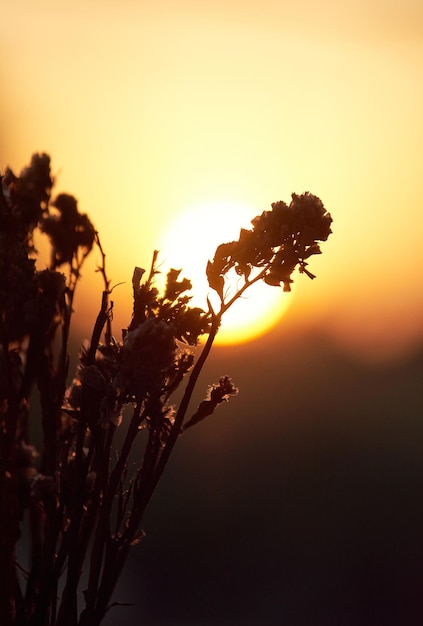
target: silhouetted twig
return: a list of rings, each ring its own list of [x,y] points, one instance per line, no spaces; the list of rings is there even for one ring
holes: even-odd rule
[[[87,215],[79,212],[75,197],[61,193],[51,202],[52,180],[48,155],[36,155],[18,177],[7,168],[0,184],[0,615],[4,626],[99,626],[109,608],[123,604],[113,600],[113,593],[131,547],[143,539],[142,519],[180,435],[214,414],[215,409],[238,391],[229,376],[222,376],[195,409],[190,408],[193,394],[227,310],[254,284],[260,281],[289,292],[295,268],[314,279],[307,267],[310,256],[320,253],[319,242],[328,239],[332,219],[319,199],[311,194],[293,195],[290,204],[278,202],[253,220],[251,229],[241,229],[239,239],[219,246],[207,266],[208,287],[217,294],[218,305],[204,310],[190,305],[191,281],[181,277],[181,270],[169,269],[163,294],[156,287],[158,251],[154,251],[149,273],[138,267],[133,271],[133,315],[119,340],[112,334],[112,290],[106,270],[106,257],[98,234]],[[82,347],[74,380],[68,385],[69,347],[74,297],[83,264],[95,245],[102,260],[97,270],[102,276],[104,287],[90,342]],[[37,270],[33,235],[36,229],[44,233],[51,243],[51,261],[48,270]],[[25,569],[16,559],[16,546],[23,536],[25,516],[28,520],[29,567]],[[143,447],[139,463],[130,470],[129,459],[134,445]],[[88,573],[83,606],[77,605],[83,569]],[[36,427],[42,430],[42,449],[36,450],[30,438]],[[227,297],[231,272],[238,277],[236,292]],[[179,404],[170,403],[176,389],[185,385]],[[34,393],[38,394],[41,415],[30,406]],[[126,428],[123,438],[115,437],[123,421]],[[204,341],[195,358],[193,351],[203,337]]]

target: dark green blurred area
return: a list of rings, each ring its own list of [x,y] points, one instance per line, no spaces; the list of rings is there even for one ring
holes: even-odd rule
[[[372,367],[352,360],[321,337],[310,335],[296,340],[282,335],[231,350],[216,350],[203,377],[203,388],[223,374],[231,374],[241,393],[204,422],[182,436],[143,526],[148,537],[135,548],[115,599],[136,606],[112,608],[104,625],[187,626],[268,625],[307,626],[416,626],[423,623],[423,404],[422,387],[423,345],[405,359]]]

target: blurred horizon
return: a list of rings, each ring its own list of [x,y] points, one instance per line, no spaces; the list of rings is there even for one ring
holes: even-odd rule
[[[133,551],[115,598],[135,606],[112,609],[104,626],[130,626],[138,619],[149,626],[256,626],[260,624],[300,626],[404,626],[419,626],[423,617],[421,594],[423,586],[423,503],[420,496],[423,479],[423,429],[420,395],[423,344],[405,358],[374,364],[358,361],[310,330],[301,337],[281,329],[271,346],[263,341],[230,348],[218,347],[212,354],[196,394],[197,402],[203,397],[208,384],[229,373],[241,391],[211,417],[182,436],[143,523],[146,539]]]
[[[72,193],[98,229],[107,258],[107,273],[115,290],[113,331],[118,340],[132,313],[131,279],[134,266],[149,268],[155,248],[163,253],[163,271],[180,262],[172,258],[194,238],[205,243],[215,227],[227,241],[225,219],[209,208],[245,206],[259,214],[273,203],[307,191],[320,197],[333,219],[333,233],[308,268],[318,277],[312,281],[297,272],[282,317],[267,333],[238,345],[215,346],[200,381],[196,402],[219,376],[229,374],[241,391],[211,417],[182,436],[145,521],[147,538],[133,553],[115,599],[140,605],[111,609],[104,626],[131,626],[142,618],[144,626],[340,626],[420,626],[423,619],[423,499],[423,450],[421,378],[423,355],[422,143],[423,139],[423,5],[420,0],[349,1],[318,0],[216,0],[212,3],[78,0],[4,0],[0,25],[0,79],[3,90],[0,106],[0,170],[9,165],[18,174],[34,152],[48,152],[56,180],[54,191]],[[96,251],[85,264],[76,294],[71,373],[81,341],[89,336],[100,305],[103,283],[95,269],[100,260]],[[188,234],[174,225],[193,209],[204,223]],[[201,244],[184,276],[207,264]],[[161,248],[166,241],[177,242],[170,252]]]
[[[423,335],[423,291],[418,283],[423,261],[420,233],[423,226],[421,160],[423,85],[419,79],[423,54],[423,8],[417,0],[368,3],[292,2],[230,2],[199,5],[188,0],[176,4],[164,0],[152,6],[128,1],[119,4],[88,2],[6,1],[2,9],[0,75],[5,93],[0,106],[0,168],[9,165],[18,172],[36,151],[48,151],[57,180],[56,190],[76,195],[81,213],[87,211],[101,235],[112,283],[130,281],[134,265],[149,267],[153,250],[159,249],[176,217],[214,202],[245,204],[258,214],[280,199],[289,202],[291,193],[308,191],[320,197],[334,219],[332,235],[309,265],[317,280],[297,276],[283,323],[320,324],[343,346],[370,359],[392,358],[414,348]],[[77,301],[82,318],[95,314],[93,263],[85,269]],[[131,294],[125,287],[116,293],[130,308]],[[194,258],[193,268],[206,260]]]

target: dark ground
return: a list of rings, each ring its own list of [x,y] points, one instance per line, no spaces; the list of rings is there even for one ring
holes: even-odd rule
[[[354,361],[330,346],[323,338],[309,336],[297,341],[283,341],[283,354],[272,356],[269,340],[215,354],[204,378],[204,386],[228,372],[242,389],[240,395],[203,423],[182,437],[144,524],[148,537],[135,549],[115,599],[135,603],[135,607],[113,607],[104,625],[130,626],[257,626],[422,626],[423,617],[423,347],[405,359],[373,367]]]

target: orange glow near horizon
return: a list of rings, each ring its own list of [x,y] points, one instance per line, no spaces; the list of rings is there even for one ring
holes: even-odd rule
[[[423,54],[423,4],[416,0],[351,4],[306,0],[302,3],[218,1],[209,6],[189,0],[178,3],[162,0],[148,7],[126,0],[121,2],[18,0],[2,8],[0,74],[2,82],[0,166],[21,170],[35,150],[51,153],[53,170],[57,175],[57,190],[75,194],[81,211],[89,214],[100,233],[112,283],[127,282],[114,293],[126,323],[131,304],[130,282],[134,265],[149,267],[153,250],[160,249],[166,266],[178,265],[177,250],[164,248],[172,226],[189,210],[215,198],[252,208],[254,216],[270,208],[271,202],[290,199],[290,193],[309,191],[319,196],[334,219],[332,237],[322,245],[323,255],[313,258],[309,269],[318,276],[314,282],[297,275],[284,320],[289,324],[321,326],[346,349],[390,356],[410,348],[423,337],[423,291],[420,287],[423,259],[420,235],[423,228],[421,159],[423,84],[420,79]],[[90,276],[95,260],[85,270],[75,304],[84,317],[96,315],[102,284]],[[266,310],[270,328],[275,322],[279,304]],[[206,265],[202,245],[193,263]],[[197,239],[205,244],[208,235],[206,226]]]

